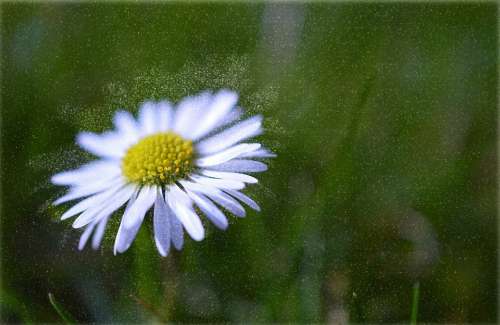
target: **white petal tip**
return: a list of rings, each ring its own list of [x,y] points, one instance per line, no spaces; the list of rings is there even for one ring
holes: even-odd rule
[[[77,229],[82,227],[88,224],[91,220],[90,221],[86,221],[82,222],[77,219],[76,219],[74,223],[72,225],[73,228]]]
[[[55,206],[56,206],[61,204],[65,202],[64,200],[58,199],[56,200],[51,204]]]
[[[142,223],[143,219],[142,218],[140,219],[132,218],[128,218],[124,220],[124,224],[123,225],[125,229],[126,230],[131,231],[137,227],[137,222]]]
[[[236,184],[230,188],[234,188],[236,190],[241,190],[245,188],[245,184],[243,183],[239,184]]]
[[[50,180],[52,184],[57,185],[64,185],[62,181],[61,182],[61,177],[59,175],[56,175],[52,176]]]
[[[158,252],[162,257],[166,257],[168,256],[168,252],[165,252],[164,250],[157,247]]]
[[[238,94],[234,91],[227,89],[223,89],[216,93],[217,96],[222,96],[226,97],[228,101],[232,101],[236,102],[238,99]]]
[[[202,241],[205,237],[205,232],[203,228],[202,228],[195,232],[191,231],[189,234],[192,239],[196,241]]]
[[[76,143],[79,145],[85,145],[85,143],[90,139],[88,138],[92,137],[92,133],[88,132],[81,132],[77,134],[76,139]]]
[[[200,236],[196,236],[196,237],[191,236],[193,240],[198,241],[198,242],[203,240],[204,239],[204,235]]]

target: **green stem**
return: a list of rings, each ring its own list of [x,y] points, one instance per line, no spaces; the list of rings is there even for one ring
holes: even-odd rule
[[[52,293],[48,293],[48,297],[51,304],[60,317],[63,319],[64,323],[69,324],[75,324],[76,322],[64,308],[57,303],[53,294]]]
[[[419,290],[420,284],[419,286],[419,281],[418,281],[414,283],[413,288],[413,297],[411,313],[411,319],[410,324],[412,325],[416,325],[417,323],[418,306],[419,294]]]

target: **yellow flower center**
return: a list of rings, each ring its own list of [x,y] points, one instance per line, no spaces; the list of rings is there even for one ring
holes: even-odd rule
[[[144,185],[148,184],[165,185],[187,176],[193,168],[193,146],[191,141],[187,140],[172,132],[154,134],[143,138],[136,144],[128,149],[122,161],[122,171],[124,176],[131,182],[138,183]]]

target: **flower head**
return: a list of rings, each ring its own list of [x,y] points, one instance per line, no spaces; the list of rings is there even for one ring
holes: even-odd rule
[[[69,192],[53,203],[59,204],[73,200],[81,200],[62,215],[62,219],[78,216],[73,223],[73,228],[85,228],[80,238],[79,249],[83,248],[91,237],[94,250],[99,247],[108,221],[121,207],[125,207],[114,245],[114,252],[124,252],[130,247],[148,211],[153,209],[153,223],[155,243],[161,256],[167,256],[172,245],[179,250],[183,247],[184,228],[193,240],[201,241],[206,236],[199,215],[204,214],[217,228],[226,229],[228,225],[227,212],[239,217],[246,216],[241,202],[258,211],[260,206],[240,191],[248,184],[257,183],[257,179],[246,174],[265,171],[268,167],[258,159],[275,157],[258,143],[241,143],[262,133],[262,116],[256,116],[240,121],[241,110],[235,107],[238,98],[236,93],[226,90],[222,90],[214,94],[207,92],[182,99],[174,108],[168,101],[144,103],[140,108],[137,121],[129,112],[119,111],[115,114],[114,123],[116,129],[99,134],[84,132],[77,135],[77,142],[81,147],[100,158],[75,170],[62,172],[51,177],[54,184],[70,186]]]

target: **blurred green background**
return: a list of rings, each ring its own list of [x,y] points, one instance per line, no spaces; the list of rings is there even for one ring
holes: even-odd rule
[[[425,322],[495,322],[497,318],[497,225],[496,221],[497,139],[497,7],[495,3],[386,4],[294,3],[173,3],[36,3],[2,3],[2,107],[1,322],[61,322],[60,318],[49,302],[48,293],[53,293],[58,303],[80,322],[378,322],[409,322],[413,283],[420,282],[419,320]],[[82,130],[101,131],[111,127],[111,116],[118,107],[135,112],[144,99],[174,99],[205,89],[231,88],[240,92],[240,103],[249,114],[263,113],[267,132],[259,139],[279,155],[259,178],[261,182],[247,191],[262,206],[262,213],[249,212],[246,219],[233,219],[226,233],[206,223],[209,235],[201,244],[188,239],[184,250],[161,259],[154,248],[149,217],[130,250],[116,257],[111,253],[118,215],[99,251],[76,251],[80,232],[71,228],[71,221],[57,221],[64,209],[49,205],[64,190],[49,183],[50,175],[92,159],[74,145],[75,134]]]

